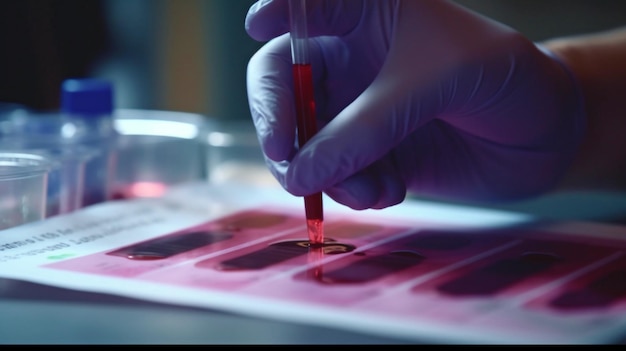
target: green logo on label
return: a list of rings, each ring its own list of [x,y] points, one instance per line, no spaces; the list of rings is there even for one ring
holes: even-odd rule
[[[55,260],[62,259],[74,256],[76,255],[72,253],[63,253],[65,254],[61,254],[49,256],[48,255],[47,259]]]

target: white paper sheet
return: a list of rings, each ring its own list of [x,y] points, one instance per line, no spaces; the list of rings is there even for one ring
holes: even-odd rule
[[[107,293],[167,303],[229,311],[234,313],[355,331],[419,342],[452,343],[534,343],[566,344],[613,343],[626,336],[626,275],[626,230],[620,227],[583,223],[540,223],[527,215],[416,201],[411,201],[383,210],[354,211],[324,199],[326,237],[335,240],[322,255],[308,251],[302,199],[291,196],[280,189],[223,184],[218,187],[200,183],[181,186],[160,199],[140,199],[112,202],[93,206],[74,213],[0,232],[0,276],[80,290]]]

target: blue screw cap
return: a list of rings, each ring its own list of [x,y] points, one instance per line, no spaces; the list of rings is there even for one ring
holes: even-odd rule
[[[62,84],[62,88],[61,109],[63,113],[86,115],[94,115],[111,114],[113,111],[113,86],[110,81],[96,78],[82,78],[80,79],[66,79]]]

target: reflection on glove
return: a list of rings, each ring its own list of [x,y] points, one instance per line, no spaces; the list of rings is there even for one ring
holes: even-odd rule
[[[301,149],[296,148],[296,125],[288,28],[288,2],[283,0],[259,1],[251,7],[246,20],[246,30],[255,40],[268,41],[251,59],[248,66],[247,86],[251,113],[270,170],[288,192],[300,196],[322,191],[338,202],[355,209],[384,208],[402,202],[408,191],[418,195],[457,200],[502,201],[538,195],[554,187],[571,162],[583,135],[585,118],[581,99],[575,81],[565,68],[548,53],[514,30],[451,2],[424,0],[308,0],[307,6],[311,46],[310,55],[314,74],[319,132]]]

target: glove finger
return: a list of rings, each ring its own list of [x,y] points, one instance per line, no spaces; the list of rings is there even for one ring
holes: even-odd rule
[[[334,35],[341,36],[349,32],[358,24],[365,5],[362,0],[310,0],[306,1],[308,31],[310,36],[327,35]],[[290,31],[288,0],[261,0],[251,6],[245,20],[245,29],[252,38],[259,41],[266,41]],[[380,4],[392,3],[390,0]]]
[[[290,55],[289,36],[285,35],[270,42],[264,46],[250,59],[247,69],[247,89],[248,99],[251,115],[263,150],[266,156],[275,161],[288,160],[295,151],[294,145],[295,139],[295,122],[294,113],[292,65]]]
[[[400,176],[388,159],[384,159],[362,171],[355,174],[333,187],[326,190],[327,195],[337,202],[356,210],[361,210],[370,208],[375,209],[380,209],[395,205],[403,201],[406,195],[406,187],[404,181]]]
[[[259,0],[249,7],[245,20],[245,29],[249,36],[258,41],[267,41],[273,38],[281,35],[289,31],[288,10],[288,5],[287,1]]]
[[[289,161],[274,161],[265,156],[265,162],[270,172],[282,187],[286,189],[285,175],[289,165]]]

